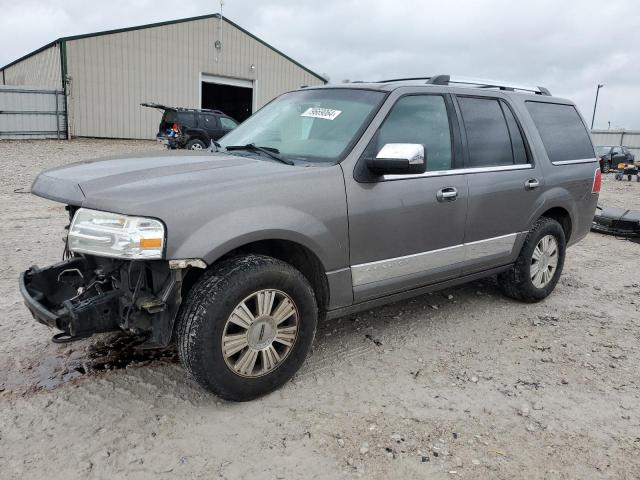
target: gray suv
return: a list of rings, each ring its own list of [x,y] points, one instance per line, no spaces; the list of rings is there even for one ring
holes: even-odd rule
[[[32,267],[21,275],[19,285],[26,304],[36,320],[62,331],[54,339],[67,342],[96,333],[120,329],[145,337],[145,347],[163,347],[175,340],[183,366],[203,387],[229,400],[249,400],[278,388],[296,373],[310,349],[318,320],[339,316],[495,274],[505,295],[524,302],[538,302],[552,293],[562,271],[567,246],[580,241],[590,229],[600,189],[600,170],[587,127],[572,102],[552,97],[545,88],[442,76],[299,89],[280,96],[221,139],[214,152],[178,152],[76,163],[41,173],[32,184],[33,194],[66,204],[70,219],[63,262],[43,268]]]

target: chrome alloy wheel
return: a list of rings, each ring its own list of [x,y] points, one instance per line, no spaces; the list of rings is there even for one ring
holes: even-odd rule
[[[558,261],[559,251],[557,239],[552,235],[547,235],[540,239],[533,252],[531,263],[530,272],[532,282],[536,288],[544,288],[550,282],[554,275],[558,265]]]
[[[202,150],[205,148],[199,143],[194,143],[191,147],[190,149],[193,150]]]
[[[227,320],[224,329],[222,339],[222,348],[224,359],[228,367],[236,374],[245,377],[258,377],[269,373],[279,366],[286,358],[290,352],[297,338],[299,319],[298,309],[292,299],[282,291],[270,289],[266,289],[255,292],[244,299],[236,306]]]

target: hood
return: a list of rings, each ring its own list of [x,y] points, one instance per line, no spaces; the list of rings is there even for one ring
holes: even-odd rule
[[[170,200],[173,192],[193,191],[204,188],[211,189],[217,185],[244,182],[259,177],[284,174],[305,168],[285,165],[266,160],[211,152],[169,152],[100,159],[75,163],[45,171],[37,176],[30,191],[38,196],[67,204],[123,213],[134,213],[138,205]]]

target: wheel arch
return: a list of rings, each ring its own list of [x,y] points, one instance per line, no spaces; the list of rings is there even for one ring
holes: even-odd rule
[[[565,235],[565,239],[568,244],[573,231],[573,223],[570,212],[565,208],[561,206],[555,206],[550,208],[549,208],[540,214],[538,218],[544,217],[551,218],[557,221],[562,227]]]
[[[308,246],[300,242],[288,239],[278,238],[265,238],[231,246],[224,251],[219,251],[215,259],[209,262],[209,268],[230,257],[249,254],[260,254],[272,257],[285,262],[300,271],[310,284],[315,294],[319,310],[326,310],[330,299],[330,291],[325,266],[317,254]],[[190,269],[183,283],[183,299],[205,270],[199,269]]]

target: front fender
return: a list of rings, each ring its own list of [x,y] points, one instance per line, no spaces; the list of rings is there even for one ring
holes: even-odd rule
[[[348,263],[348,246],[345,238],[331,231],[330,227],[310,214],[288,206],[257,206],[235,210],[212,219],[190,234],[170,255],[174,258],[201,258],[210,265],[222,256],[238,247],[260,240],[287,240],[303,245],[314,253],[320,260],[327,271],[341,267]]]

